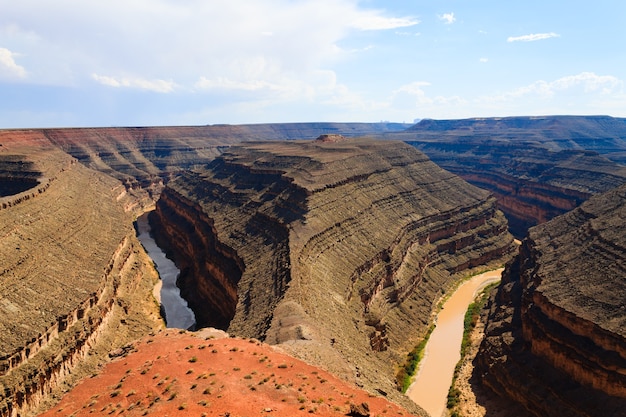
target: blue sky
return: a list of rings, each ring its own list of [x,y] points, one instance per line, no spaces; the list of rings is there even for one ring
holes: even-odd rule
[[[364,122],[390,121],[411,122],[416,119],[559,114],[604,114],[626,118],[626,55],[623,50],[626,39],[626,2],[613,0],[581,1],[532,0],[523,2],[450,0],[399,1],[393,0],[79,0],[0,0],[0,128],[82,126],[197,125],[201,124],[327,121]]]

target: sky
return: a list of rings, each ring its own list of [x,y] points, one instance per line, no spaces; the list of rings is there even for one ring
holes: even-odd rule
[[[423,118],[446,119],[532,115],[570,114],[626,117],[626,2],[615,0],[578,1],[552,0],[503,1],[485,0],[167,0],[0,0],[0,128],[237,124],[291,122],[412,122]]]

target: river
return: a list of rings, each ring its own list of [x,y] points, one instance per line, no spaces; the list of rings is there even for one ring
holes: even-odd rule
[[[462,340],[464,316],[469,305],[484,287],[499,280],[503,269],[500,269],[477,275],[462,284],[444,304],[437,317],[436,326],[429,339],[425,349],[425,353],[413,382],[407,391],[409,398],[426,410],[433,417],[440,417],[445,415],[447,397],[454,373],[454,369],[460,358],[460,348]]]
[[[195,316],[192,310],[188,306],[187,301],[180,296],[180,289],[176,286],[176,281],[180,272],[172,260],[167,258],[164,253],[154,240],[150,234],[151,229],[148,220],[148,212],[137,218],[136,226],[138,238],[153,261],[159,274],[161,280],[160,299],[161,305],[165,313],[167,327],[172,328],[189,329],[195,325]]]

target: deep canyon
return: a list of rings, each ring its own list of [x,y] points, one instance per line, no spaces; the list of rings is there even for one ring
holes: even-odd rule
[[[626,182],[622,156],[626,153],[624,120],[604,117],[550,117],[421,122],[412,127],[392,124],[302,124],[147,128],[0,130],[0,222],[2,233],[0,257],[0,385],[0,416],[30,415],[54,401],[80,378],[95,372],[111,353],[164,326],[152,294],[157,274],[134,234],[133,220],[153,207],[156,238],[181,268],[179,284],[201,327],[210,326],[279,346],[286,351],[421,414],[395,387],[394,370],[423,335],[436,302],[450,286],[474,270],[502,264],[517,252],[506,226],[520,239],[534,225],[519,254],[507,266],[504,282],[493,300],[483,349],[479,356],[480,378],[495,392],[520,402],[537,415],[555,415],[566,410],[584,415],[624,415],[624,271],[621,265],[623,233],[619,221],[624,193],[600,194]],[[545,374],[559,383],[557,393],[547,387]],[[536,377],[532,390],[515,382]],[[594,195],[599,195],[564,217],[558,217]],[[471,186],[448,170],[487,190]],[[596,399],[581,403],[581,393]],[[558,280],[549,271],[565,271]],[[546,372],[534,377],[537,368]]]

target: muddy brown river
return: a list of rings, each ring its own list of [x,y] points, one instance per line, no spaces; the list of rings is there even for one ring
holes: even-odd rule
[[[499,280],[503,269],[499,269],[474,276],[462,284],[444,304],[436,319],[436,326],[427,343],[424,357],[421,362],[416,377],[407,391],[407,395],[416,403],[426,410],[433,417],[445,416],[447,396],[452,380],[455,366],[460,359],[460,349],[463,332],[463,323],[465,314],[469,305],[484,287]]]

